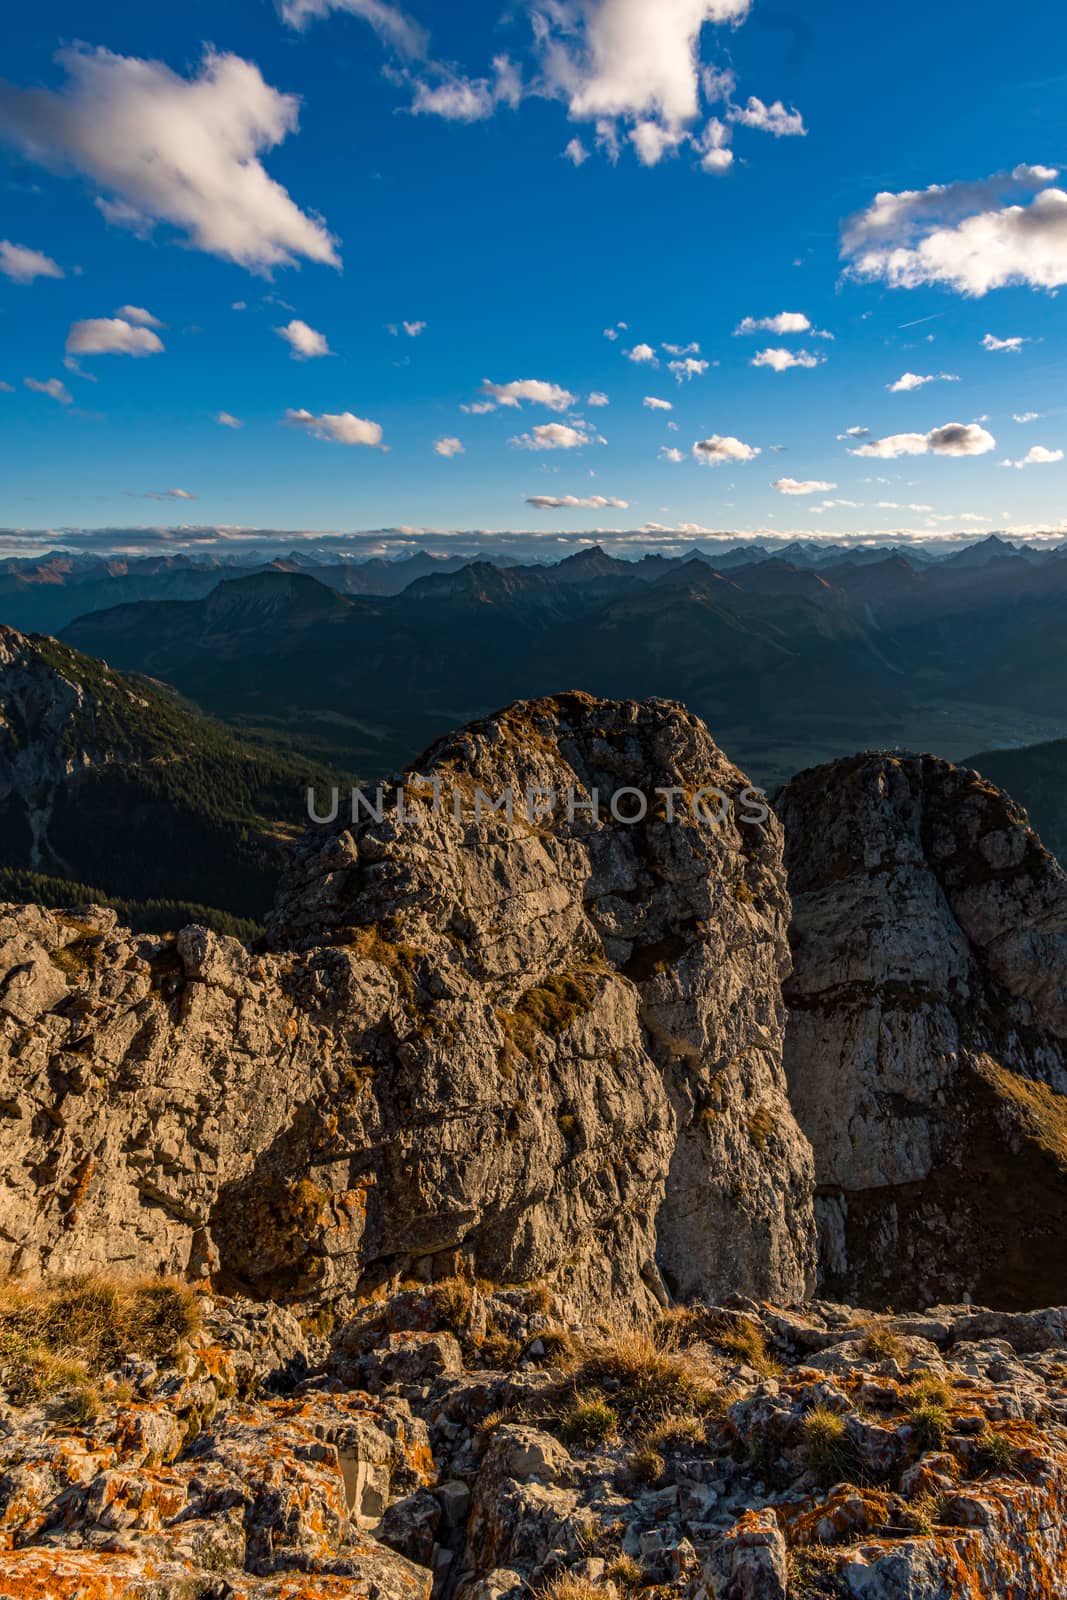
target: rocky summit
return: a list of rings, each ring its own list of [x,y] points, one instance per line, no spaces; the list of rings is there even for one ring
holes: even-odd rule
[[[1010,800],[978,776],[931,759],[868,754],[799,776],[768,810],[697,719],[673,701],[610,702],[575,693],[514,705],[443,740],[378,795],[337,796],[337,815],[292,850],[265,937],[252,947],[195,925],[173,935],[133,934],[102,907],[0,907],[0,1385],[0,1596],[420,1600],[626,1600],[649,1588],[701,1600],[790,1600],[826,1594],[880,1600],[1027,1600],[1067,1591],[1067,1364],[1063,1208],[1067,1168],[1067,879]]]

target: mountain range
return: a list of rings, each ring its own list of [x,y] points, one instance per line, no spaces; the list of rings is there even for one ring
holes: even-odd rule
[[[1067,559],[1056,551],[1022,550],[993,538],[935,561],[902,551],[792,552],[792,556],[746,551],[622,561],[594,546],[553,566],[501,565],[481,560],[420,576],[394,595],[341,594],[316,572],[271,569],[222,579],[201,599],[137,602],[82,616],[62,631],[66,642],[119,668],[163,678],[217,717],[371,777],[396,768],[448,727],[518,697],[577,687],[610,697],[660,695],[681,700],[715,726],[728,751],[769,787],[803,766],[869,746],[924,748],[957,760],[978,749],[1043,742],[1067,735],[1061,616],[1067,592]]]

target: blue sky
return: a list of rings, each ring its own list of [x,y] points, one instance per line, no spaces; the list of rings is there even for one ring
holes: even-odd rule
[[[834,0],[794,9],[763,0],[555,0],[448,7],[377,0],[243,0],[156,10],[105,0],[92,7],[44,0],[5,19],[0,125],[0,526],[25,529],[195,523],[278,528],[601,529],[952,533],[1067,528],[1067,412],[1063,396],[1067,250],[1067,76],[1050,75],[1067,56],[1067,14],[1052,5],[1019,7],[1007,27],[1002,6],[978,0],[966,12],[900,0],[891,13]]]

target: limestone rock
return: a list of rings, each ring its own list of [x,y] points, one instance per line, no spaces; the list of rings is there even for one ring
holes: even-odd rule
[[[673,1296],[734,1291],[787,1301],[805,1296],[814,1272],[810,1151],[791,1113],[781,1061],[787,910],[779,824],[747,821],[746,783],[696,719],[671,702],[610,703],[574,694],[517,706],[442,741],[405,780],[406,820],[391,789],[381,815],[313,831],[296,851],[272,921],[268,954],[193,927],[171,940],[131,936],[107,913],[0,909],[0,1253],[2,1266],[30,1275],[104,1269],[175,1272],[303,1305],[340,1303],[401,1279],[467,1272],[498,1283],[550,1279],[584,1308],[632,1317]],[[648,796],[648,814],[633,826],[615,819],[610,802],[625,787],[631,816]],[[512,789],[516,811],[473,811],[478,789],[494,801]],[[694,814],[692,795],[721,790]]]
[[[786,1061],[793,1107],[815,1150],[823,1284],[829,1293],[866,1304],[926,1305],[967,1296],[1007,1309],[1064,1299],[1067,1218],[1067,876],[1029,829],[1021,808],[976,774],[929,757],[863,755],[804,773],[790,782],[775,804],[784,826],[794,911]]]

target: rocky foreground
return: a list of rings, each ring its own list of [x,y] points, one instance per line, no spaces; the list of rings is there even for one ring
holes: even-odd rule
[[[33,1291],[7,1291],[2,1310],[4,1381],[14,1400],[0,1416],[0,1595],[38,1600],[343,1600],[521,1600],[623,1600],[657,1593],[700,1600],[795,1600],[822,1595],[884,1600],[1058,1597],[1067,1587],[1067,1308],[1013,1315],[957,1306],[877,1319],[822,1301],[789,1310],[742,1300],[670,1311],[642,1330],[622,1333],[574,1326],[573,1309],[543,1286],[492,1293],[454,1278],[372,1302],[330,1334],[312,1334],[282,1309],[192,1294],[163,1284],[122,1291],[85,1281],[48,1290],[48,1327],[64,1326],[73,1350],[96,1344],[76,1388],[25,1335],[38,1305]],[[110,1350],[99,1334],[129,1295],[152,1297],[150,1355]]]
[[[134,935],[101,907],[0,909],[0,1600],[253,1600],[520,1600],[626,1600],[644,1589],[715,1600],[837,1595],[881,1600],[1023,1600],[1067,1594],[1067,1311],[1067,1278],[1067,879],[1012,802],[980,777],[931,758],[870,753],[795,778],[758,826],[746,820],[747,781],[683,706],[567,696],[517,705],[439,742],[374,815],[341,816],[296,847],[261,948],[190,926],[175,936]],[[636,824],[606,808],[621,787],[649,803]],[[477,793],[520,796],[514,813],[477,808]]]

